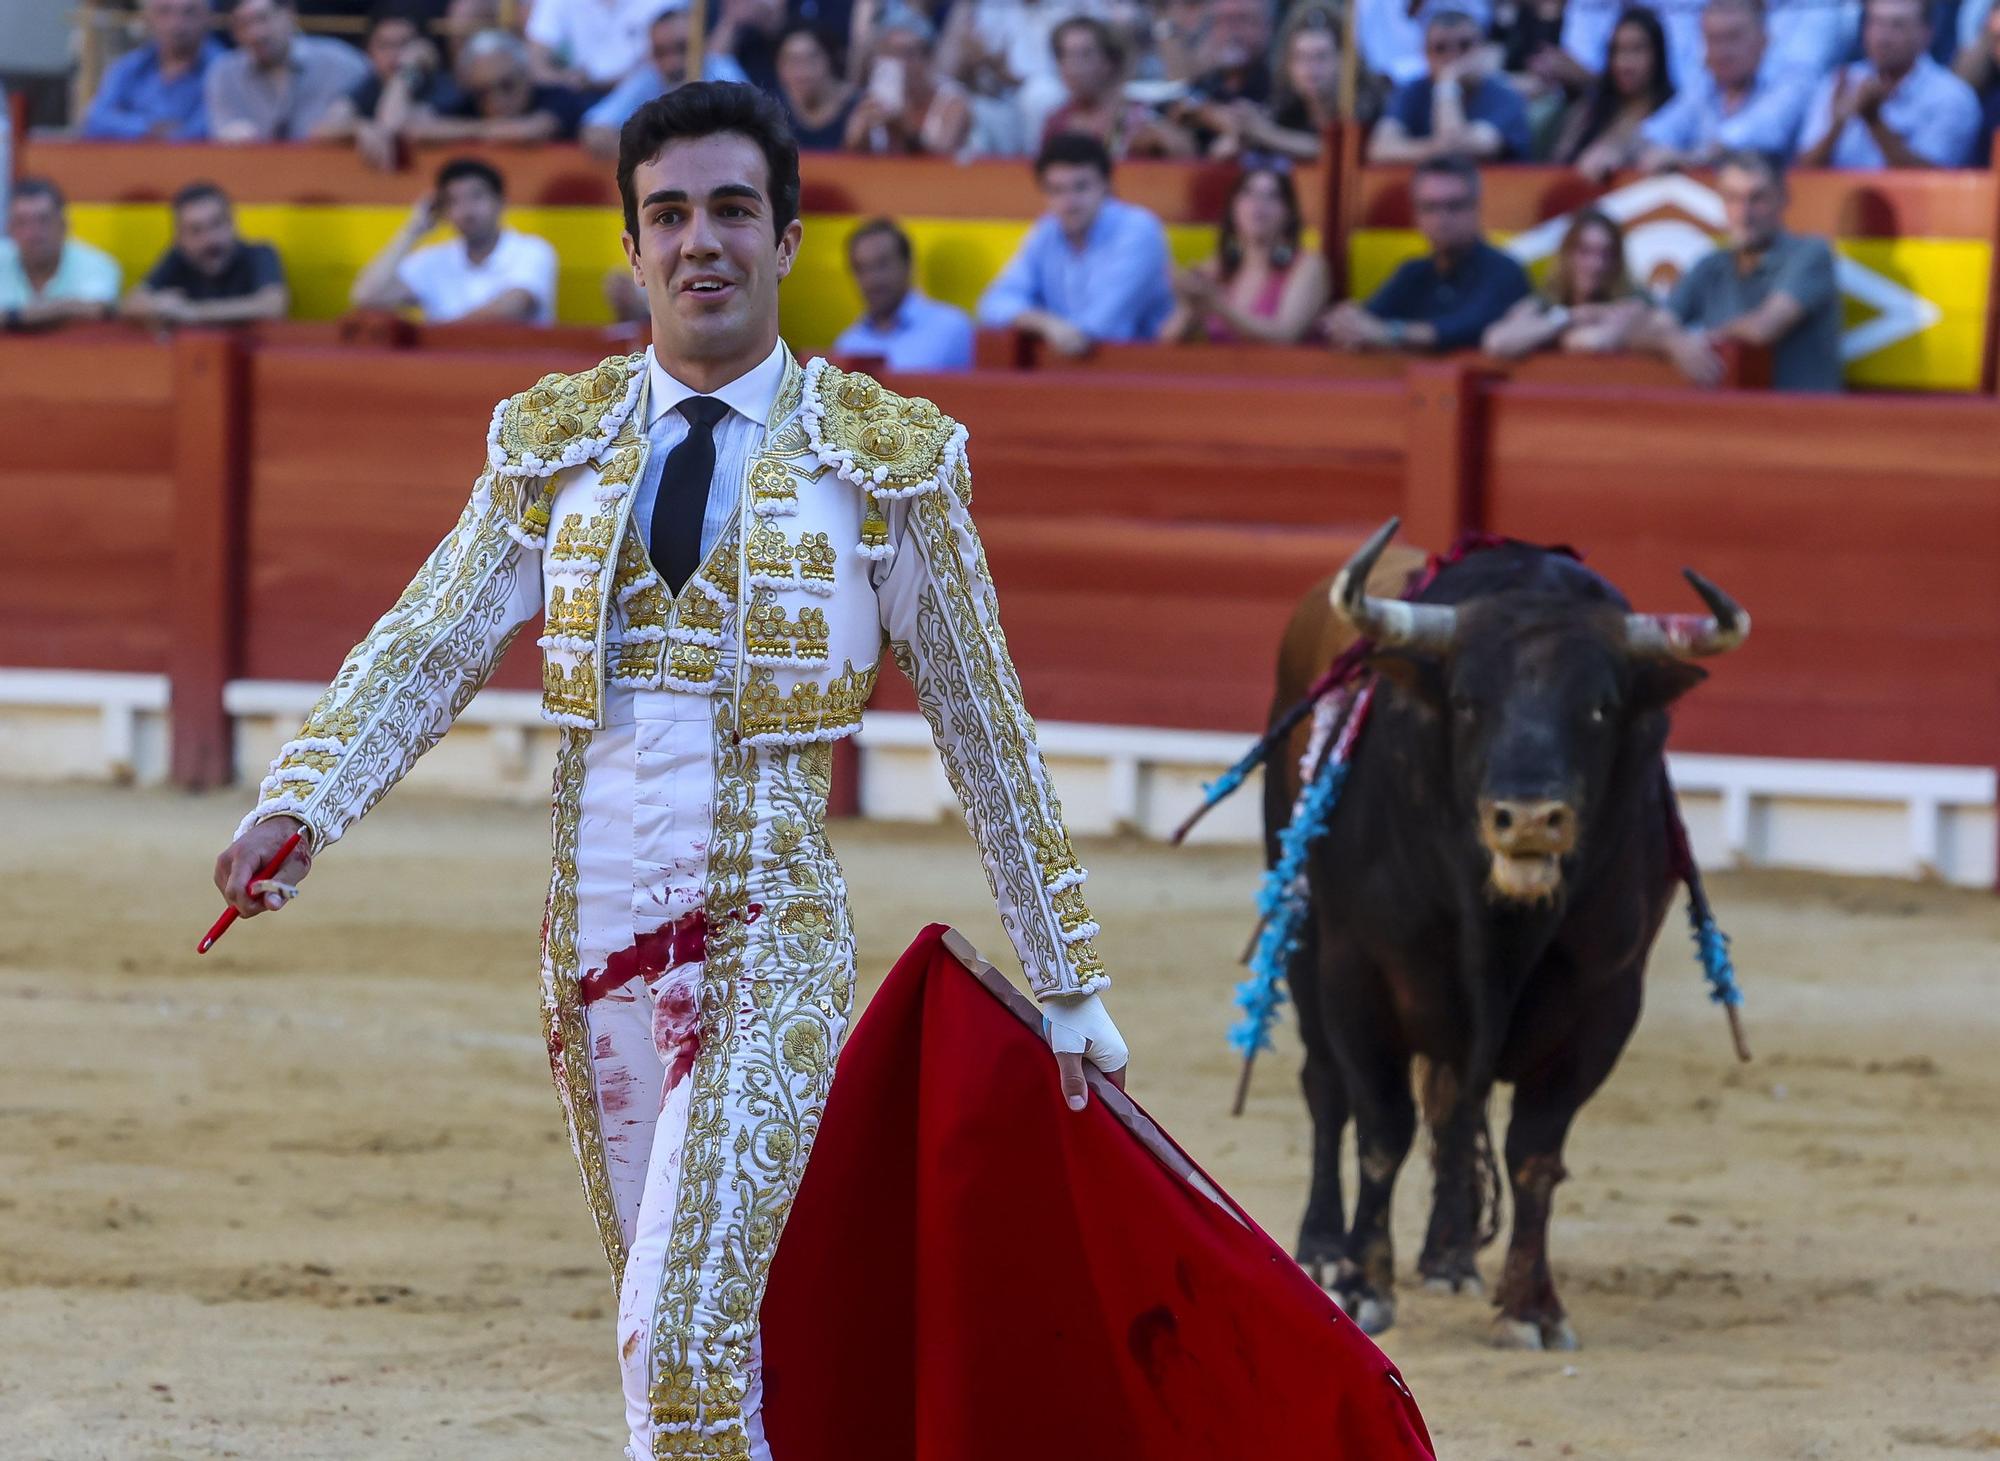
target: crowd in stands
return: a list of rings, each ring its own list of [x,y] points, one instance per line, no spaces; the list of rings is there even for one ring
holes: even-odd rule
[[[1345,36],[1354,16],[1356,112],[1370,122],[1369,156],[1412,163],[1430,157],[1572,163],[1591,173],[1711,162],[1724,149],[1755,148],[1788,163],[1850,168],[1984,165],[2000,106],[2000,14],[1991,0],[1353,0],[708,0],[700,65],[690,57],[688,0],[213,0],[138,0],[139,43],[110,64],[78,129],[87,137],[172,140],[351,140],[372,160],[394,166],[394,141],[607,139],[644,99],[691,76],[754,82],[780,96],[805,149],[965,157],[1032,156],[1054,134],[1093,135],[1115,157],[1314,157],[1340,104]],[[299,10],[347,20],[346,39],[303,29]]]
[[[1983,166],[2000,113],[2000,5],[1993,0],[1180,0],[709,0],[698,58],[687,0],[236,0],[138,1],[139,43],[111,63],[77,129],[86,138],[350,142],[370,164],[402,167],[409,144],[573,141],[610,158],[623,122],[648,99],[697,75],[765,86],[783,103],[804,151],[1030,159],[1047,210],[976,306],[979,326],[1013,328],[1068,356],[1105,340],[1313,342],[1338,350],[1653,350],[1699,381],[1716,378],[1721,342],[1770,347],[1778,385],[1837,389],[1839,309],[1828,246],[1781,230],[1787,165],[1854,169]],[[175,249],[122,298],[113,261],[65,237],[61,194],[32,180],[17,187],[0,256],[0,305],[15,328],[116,312],[162,323],[283,313],[283,269],[268,247],[241,243],[219,190],[191,187],[175,200]],[[1619,226],[1601,212],[1576,215],[1543,290],[1481,234],[1479,167],[1556,162],[1600,181],[1623,169],[1718,167],[1730,238],[1658,305],[1629,276]],[[504,180],[488,163],[456,159],[352,287],[357,308],[417,309],[429,320],[552,320],[556,258],[550,244],[503,226]],[[1370,297],[1333,304],[1326,260],[1306,247],[1292,166],[1316,159],[1348,89],[1371,162],[1416,164],[1411,209],[1427,248]],[[908,370],[969,365],[974,321],[913,289],[913,244],[893,220],[874,219],[845,241],[865,312],[836,348]],[[1175,269],[1160,220],[1115,196],[1116,166],[1126,158],[1224,158],[1242,164],[1209,262]],[[642,319],[643,303],[622,274],[608,284],[615,314]],[[340,34],[309,34],[300,14],[348,20]],[[454,238],[419,246],[440,221]]]

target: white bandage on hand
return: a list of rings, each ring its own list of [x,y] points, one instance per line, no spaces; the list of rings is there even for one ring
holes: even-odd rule
[[[1129,1061],[1128,1047],[1099,995],[1092,993],[1079,996],[1046,996],[1040,1003],[1052,1050],[1061,1053],[1081,1053],[1090,1064],[1107,1073],[1122,1069]]]

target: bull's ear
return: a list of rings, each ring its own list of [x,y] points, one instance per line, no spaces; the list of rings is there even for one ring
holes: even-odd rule
[[[1708,672],[1697,664],[1676,660],[1654,660],[1641,663],[1637,668],[1633,681],[1632,698],[1634,707],[1643,710],[1663,709],[1708,678]]]
[[[1437,660],[1391,650],[1372,653],[1365,663],[1370,670],[1402,691],[1417,705],[1433,711],[1442,711],[1446,697],[1442,669]]]

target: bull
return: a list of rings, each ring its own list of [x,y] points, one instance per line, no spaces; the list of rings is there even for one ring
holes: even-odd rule
[[[1574,1348],[1577,1340],[1550,1271],[1547,1230],[1566,1137],[1579,1110],[1610,1074],[1640,1015],[1644,963],[1672,898],[1674,808],[1664,760],[1670,706],[1707,675],[1692,661],[1734,649],[1748,636],[1749,618],[1727,595],[1689,570],[1708,615],[1638,615],[1615,588],[1566,553],[1508,542],[1450,563],[1411,601],[1368,592],[1397,523],[1389,522],[1294,617],[1281,658],[1274,717],[1296,702],[1344,636],[1369,638],[1377,691],[1336,809],[1307,863],[1311,918],[1288,972],[1305,1048],[1303,1086],[1314,1128],[1311,1184],[1297,1255],[1368,1332],[1381,1332],[1395,1320],[1391,1192],[1422,1118],[1432,1137],[1436,1190],[1417,1270],[1429,1289],[1482,1293],[1476,1253],[1498,1233],[1501,1175],[1511,1191],[1513,1225],[1495,1298],[1494,1342],[1510,1348]],[[1297,754],[1275,760],[1266,779],[1267,854],[1274,857],[1298,787]],[[1492,1154],[1486,1107],[1495,1082],[1514,1088],[1502,1168]],[[1357,1130],[1359,1188],[1347,1222],[1338,1154],[1349,1118]]]

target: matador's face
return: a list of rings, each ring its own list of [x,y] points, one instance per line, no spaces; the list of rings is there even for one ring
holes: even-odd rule
[[[648,300],[656,352],[669,369],[675,359],[712,363],[767,354],[778,335],[778,284],[791,270],[802,232],[796,218],[780,233],[775,230],[767,161],[755,141],[733,132],[675,141],[633,171],[632,190],[637,201],[638,236],[624,235],[628,261]]]

